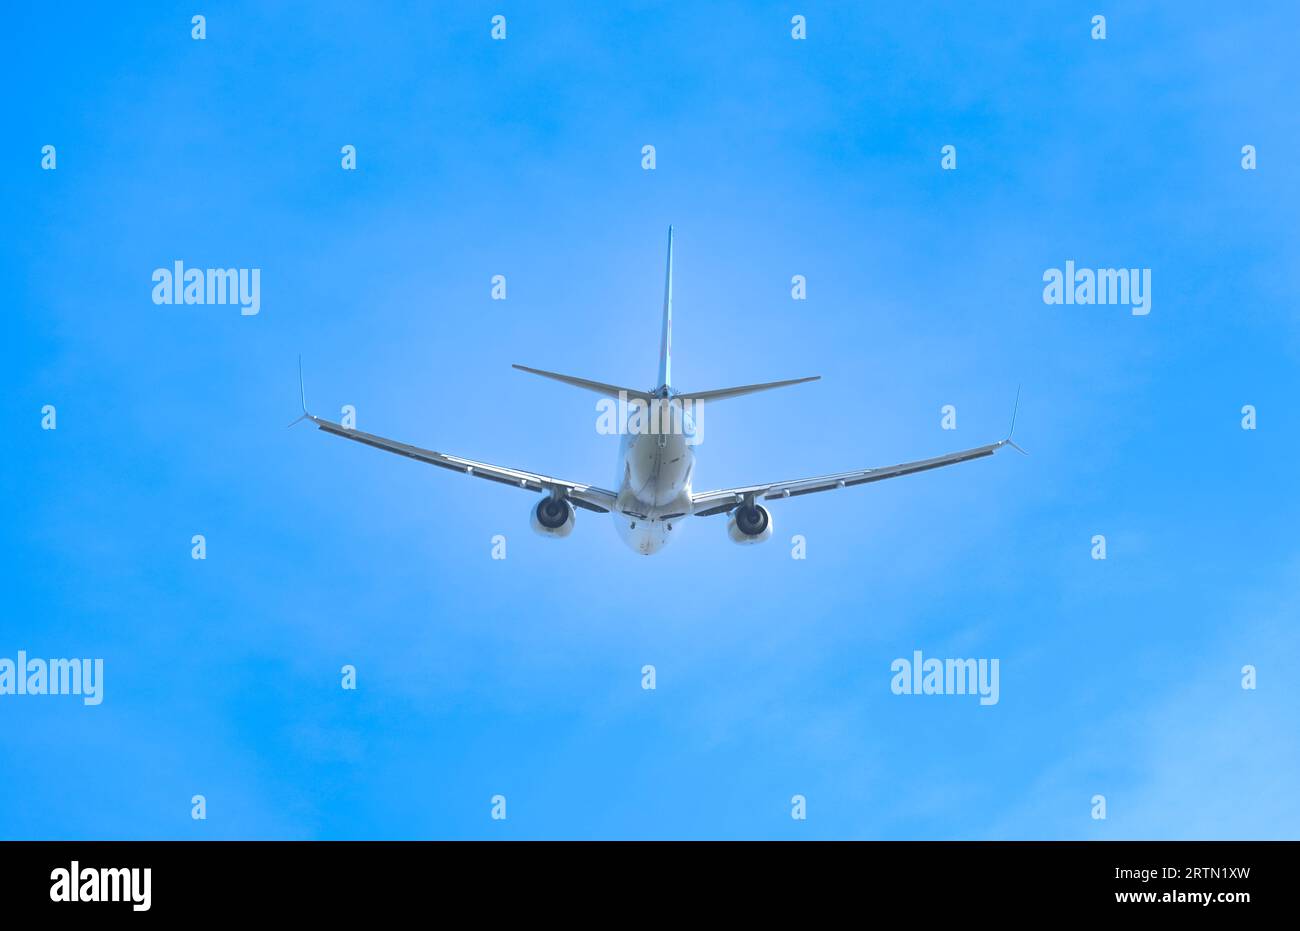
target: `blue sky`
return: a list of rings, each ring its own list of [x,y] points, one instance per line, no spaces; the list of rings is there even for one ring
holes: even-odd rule
[[[1300,545],[1296,545],[1297,145],[1294,7],[1069,3],[1023,5],[642,4],[262,5],[37,8],[9,13],[3,158],[6,442],[0,656],[103,657],[105,700],[0,695],[0,838],[1293,838],[1300,834]],[[764,547],[731,546],[723,518],[695,518],[663,553],[646,560],[621,545],[607,517],[585,513],[563,543],[530,534],[530,496],[285,425],[297,412],[296,356],[305,357],[309,401],[325,417],[352,403],[361,428],[431,448],[610,487],[618,441],[595,433],[594,397],[510,370],[513,362],[644,387],[655,377],[665,230],[677,226],[674,381],[698,390],[818,373],[822,382],[711,406],[697,472],[698,490],[894,463],[1000,439],[1021,385],[1017,440],[1031,452],[773,505],[777,533]],[[152,304],[150,274],[173,263],[262,269],[261,311]],[[1042,272],[1065,264],[1152,268],[1152,310],[1043,304]],[[892,695],[890,663],[919,649],[927,656],[999,658],[1002,699]],[[793,13],[808,17],[808,40],[789,38]],[[1096,12],[1108,14],[1106,41],[1088,38]],[[507,16],[508,39],[489,39],[492,14]],[[207,39],[190,39],[192,13],[207,14]],[[808,300],[790,300],[793,274],[808,277]],[[489,299],[494,274],[507,275],[508,300]],[[1242,405],[1257,406],[1258,430],[1240,429]],[[339,168],[344,144],[357,146],[358,170]],[[208,559],[189,558],[194,533],[207,536]],[[807,796],[807,821],[790,818],[792,795]],[[343,664],[357,666],[358,689],[339,687]],[[940,429],[944,404],[957,406],[958,430]],[[192,795],[207,797],[207,821],[190,818]],[[39,168],[44,144],[57,146],[57,170]],[[1241,170],[1244,144],[1257,146],[1258,170]],[[507,536],[508,559],[490,559],[494,534]],[[1107,536],[1107,560],[1091,559],[1092,535]],[[1258,667],[1258,689],[1240,688],[1244,664]],[[57,430],[39,428],[44,404],[57,407]],[[507,820],[489,818],[495,794],[507,796]],[[955,172],[938,165],[946,144],[958,147]],[[807,559],[791,559],[791,535],[807,538]],[[641,689],[642,665],[656,665],[657,689]],[[656,145],[657,169],[641,170],[644,144]]]

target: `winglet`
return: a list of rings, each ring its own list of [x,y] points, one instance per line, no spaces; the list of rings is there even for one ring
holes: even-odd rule
[[[1016,419],[1020,394],[1020,386],[1018,386],[1015,402],[1013,406],[1013,411],[1010,428],[1007,436],[1003,442],[1024,455],[1029,455],[1026,451],[1012,440]]]
[[[305,399],[305,390],[303,378],[302,363],[301,354],[298,359],[300,390],[300,400],[303,414],[286,426],[291,427],[306,419],[312,419],[312,415],[308,411]]]

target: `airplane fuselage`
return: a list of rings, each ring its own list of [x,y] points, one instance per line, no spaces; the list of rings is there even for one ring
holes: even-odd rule
[[[664,547],[671,539],[681,521],[691,514],[691,491],[695,461],[694,449],[695,427],[689,414],[682,414],[680,402],[669,401],[676,408],[673,420],[681,429],[668,429],[662,432],[624,432],[620,446],[617,502],[612,514],[618,534],[630,548],[643,555],[651,555]]]

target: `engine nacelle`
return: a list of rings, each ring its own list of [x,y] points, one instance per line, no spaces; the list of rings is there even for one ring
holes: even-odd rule
[[[740,544],[760,543],[769,539],[773,532],[773,523],[770,512],[760,505],[738,507],[731,514],[728,525],[728,534],[733,542]]]
[[[556,499],[547,495],[532,510],[530,523],[533,530],[542,536],[557,538],[567,537],[574,529],[576,518],[575,509],[567,499]]]

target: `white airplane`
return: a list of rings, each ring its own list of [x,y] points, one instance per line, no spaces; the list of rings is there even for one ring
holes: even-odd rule
[[[611,514],[620,537],[636,552],[650,556],[665,547],[684,518],[729,514],[728,533],[732,541],[743,544],[763,542],[773,534],[773,521],[769,510],[759,502],[845,488],[987,457],[1007,445],[1024,452],[1010,437],[990,444],[923,460],[802,479],[733,487],[699,493],[693,492],[696,428],[692,413],[705,403],[817,380],[817,376],[698,392],[679,392],[671,384],[673,232],[670,226],[657,388],[639,390],[516,365],[517,369],[617,399],[655,411],[645,430],[623,430],[615,491],[441,453],[364,432],[317,417],[308,411],[299,367],[302,414],[294,423],[309,420],[328,433],[450,470],[544,494],[531,511],[531,527],[543,537],[568,537],[575,525],[577,508]]]

